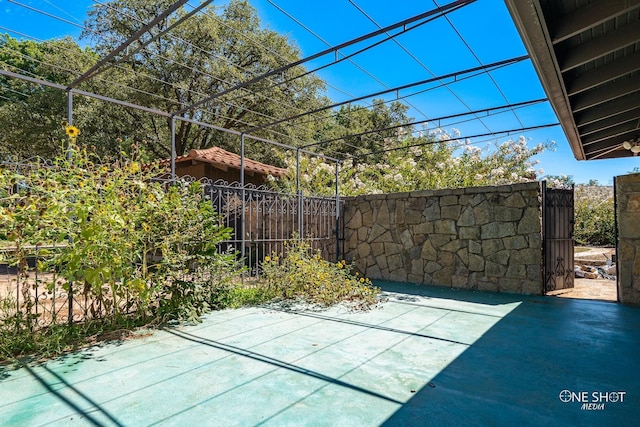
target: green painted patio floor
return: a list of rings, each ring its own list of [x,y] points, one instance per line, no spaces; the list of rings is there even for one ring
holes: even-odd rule
[[[386,283],[382,284],[390,299],[380,309],[352,313],[339,306],[326,311],[288,312],[265,308],[250,308],[212,313],[199,325],[164,330],[136,339],[105,344],[39,365],[33,365],[14,371],[0,371],[0,426],[72,426],[81,425],[136,426],[164,425],[179,426],[295,426],[538,425],[633,425],[640,417],[640,309],[601,302],[469,292]],[[562,402],[558,396],[566,389],[575,395],[599,393],[625,392],[596,411],[582,410],[582,402]]]

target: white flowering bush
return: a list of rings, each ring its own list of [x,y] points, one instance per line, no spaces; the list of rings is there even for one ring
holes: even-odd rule
[[[340,194],[348,196],[412,191],[416,190],[494,185],[532,181],[545,172],[535,169],[538,162],[532,158],[549,148],[553,148],[554,142],[529,146],[526,138],[491,144],[483,148],[474,145],[468,140],[461,141],[455,138],[459,132],[453,129],[454,137],[440,129],[427,135],[414,137],[399,133],[397,138],[385,140],[385,145],[377,156],[371,156],[372,162],[368,158],[346,159],[339,168]],[[335,166],[318,157],[303,157],[300,162],[300,189],[307,194],[333,194],[335,190]],[[291,173],[279,182],[285,189],[294,190],[296,182],[296,157],[284,158]]]

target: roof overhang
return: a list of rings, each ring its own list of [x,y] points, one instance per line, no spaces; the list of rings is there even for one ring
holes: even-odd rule
[[[576,159],[584,160],[637,156],[640,149],[632,148],[640,143],[640,0],[504,0],[523,41],[549,100],[561,124]]]

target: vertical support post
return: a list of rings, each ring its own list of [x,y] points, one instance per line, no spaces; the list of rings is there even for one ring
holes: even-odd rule
[[[175,116],[172,115],[170,124],[171,130],[171,182],[175,181],[176,177],[176,138],[175,127],[176,121]]]
[[[241,132],[241,158],[240,173],[241,195],[241,237],[241,258],[244,260],[246,253],[245,245],[246,241],[245,218],[246,201],[245,184],[245,134]],[[243,276],[244,279],[244,273]]]
[[[548,252],[547,245],[547,239],[546,226],[548,218],[546,212],[546,203],[547,181],[541,181],[541,198],[542,232],[542,240],[541,238],[542,246],[542,294],[546,296],[547,290],[547,284],[548,276],[547,278],[548,267],[547,256]]]
[[[68,302],[68,324],[71,326],[73,323],[73,281],[69,281]],[[67,90],[67,122],[69,125],[73,125],[73,94],[71,90]],[[72,157],[73,149],[70,140],[69,142],[66,156],[68,161],[71,161]],[[68,239],[70,245],[74,242],[70,235]]]
[[[302,192],[300,188],[300,150],[298,147],[296,150],[296,189],[297,199],[298,221],[298,235],[299,239],[303,239],[303,213],[302,211],[303,209]]]
[[[340,260],[339,241],[340,236],[339,233],[339,206],[340,202],[339,191],[339,163],[340,162],[336,161],[335,166],[335,228],[336,250],[336,262]]]
[[[620,264],[619,251],[620,244],[619,240],[618,225],[618,208],[617,193],[618,189],[617,182],[617,178],[615,175],[613,178],[613,192],[614,214],[614,236],[615,248],[616,282],[616,299],[619,304],[621,302],[620,295],[620,279],[619,268]]]

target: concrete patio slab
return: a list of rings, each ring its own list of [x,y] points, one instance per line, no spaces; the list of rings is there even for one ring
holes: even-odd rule
[[[211,313],[201,324],[160,330],[131,340],[101,344],[42,364],[0,371],[0,426],[185,426],[296,426],[528,425],[633,425],[640,417],[640,371],[637,367],[637,356],[640,352],[640,309],[600,302],[461,291],[381,282],[389,300],[380,307],[367,312],[350,312],[341,306],[322,311],[285,311],[272,307],[249,308]]]

